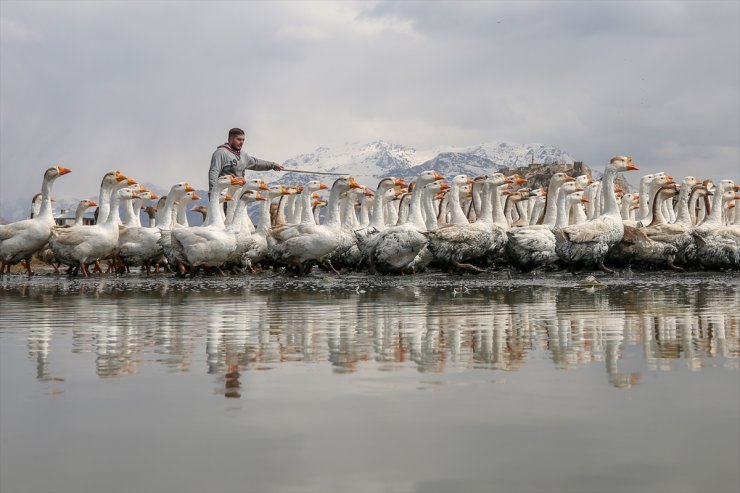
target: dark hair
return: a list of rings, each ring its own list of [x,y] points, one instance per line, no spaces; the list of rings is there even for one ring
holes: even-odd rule
[[[242,129],[238,128],[233,128],[229,130],[228,139],[229,137],[229,139],[235,136],[245,135],[245,133]]]

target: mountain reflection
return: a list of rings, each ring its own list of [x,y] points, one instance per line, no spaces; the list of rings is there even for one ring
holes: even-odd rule
[[[740,304],[739,290],[701,286],[613,287],[594,292],[564,287],[483,287],[464,291],[451,284],[438,287],[403,286],[359,289],[285,288],[269,289],[246,286],[208,286],[198,290],[181,283],[156,282],[145,290],[127,290],[104,281],[72,290],[68,285],[22,286],[17,289],[0,288],[3,325],[0,332],[25,332],[28,355],[35,363],[36,378],[44,380],[54,377],[54,351],[69,351],[83,355],[94,355],[95,374],[107,378],[141,373],[154,364],[170,372],[205,372],[218,378],[218,392],[230,397],[240,397],[244,372],[275,369],[285,365],[314,365],[328,363],[335,373],[351,373],[365,370],[394,371],[411,367],[421,372],[439,373],[475,369],[517,371],[535,359],[550,359],[555,370],[576,369],[584,365],[603,365],[606,381],[616,387],[629,387],[640,382],[640,371],[665,371],[684,364],[689,370],[701,370],[705,365],[737,367],[740,354],[740,314],[729,309]]]

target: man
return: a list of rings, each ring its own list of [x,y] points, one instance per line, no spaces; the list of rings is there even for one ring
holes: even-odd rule
[[[244,177],[245,170],[263,171],[274,170],[279,171],[285,169],[282,165],[249,156],[245,153],[241,152],[245,139],[245,135],[244,131],[238,128],[232,128],[229,132],[227,142],[216,149],[212,156],[209,172],[209,196],[217,180],[220,176],[229,175],[240,177]]]

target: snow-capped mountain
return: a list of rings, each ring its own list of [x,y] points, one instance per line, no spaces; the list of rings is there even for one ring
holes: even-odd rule
[[[503,168],[524,166],[532,162],[542,164],[561,163],[572,164],[575,160],[564,151],[554,146],[542,144],[519,144],[500,141],[465,147],[448,146],[422,150],[381,141],[367,144],[349,143],[335,148],[321,147],[310,153],[300,155],[285,161],[285,167],[291,169],[349,174],[356,177],[361,183],[372,186],[384,176],[394,176],[408,178],[413,178],[421,171],[434,169],[446,175],[466,174],[476,176]],[[270,172],[264,175],[265,181],[277,181],[281,183],[304,183],[312,179],[321,178],[325,181],[331,181],[331,176],[291,173]]]

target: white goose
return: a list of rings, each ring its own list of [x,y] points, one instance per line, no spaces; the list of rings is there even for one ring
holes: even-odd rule
[[[51,193],[54,181],[60,176],[72,171],[62,166],[56,166],[46,170],[42,184],[42,194],[41,205],[38,215],[31,219],[19,221],[5,225],[0,225],[0,275],[10,271],[10,266],[24,260],[28,276],[32,275],[30,260],[33,254],[41,248],[49,240],[54,223],[51,204]]]
[[[740,197],[736,193],[736,186],[732,180],[722,180],[716,188],[714,194],[711,211],[702,224],[696,227],[692,232],[696,243],[696,259],[704,268],[731,268],[735,270],[740,269],[740,230],[732,226],[726,226],[722,224],[722,213],[726,203],[735,201]]]
[[[578,267],[585,265],[595,265],[608,272],[612,272],[604,266],[604,260],[609,249],[620,241],[624,233],[624,227],[614,191],[614,183],[618,172],[638,169],[632,162],[632,158],[628,156],[617,156],[612,158],[604,173],[601,186],[603,211],[600,217],[581,224],[568,226],[555,232],[556,242],[556,253],[561,260],[570,266],[572,273]]]
[[[281,227],[273,230],[271,236],[275,243],[270,246],[270,256],[280,262],[297,268],[299,274],[304,274],[306,270],[305,262],[321,259],[333,251],[339,244],[340,217],[339,202],[341,194],[351,188],[360,188],[354,177],[339,177],[334,183],[331,189],[326,219],[324,224],[303,224]]]
[[[159,227],[144,227],[139,226],[124,229],[119,232],[118,247],[118,254],[123,264],[128,267],[133,266],[143,266],[148,276],[151,271],[151,267],[155,266],[161,262],[163,251],[160,241],[162,234]],[[193,195],[194,200],[200,199],[194,192],[187,192]]]
[[[179,182],[172,186],[169,192],[165,197],[163,206],[160,199],[157,210],[156,228],[160,231],[160,238],[157,242],[161,248],[170,270],[178,268],[183,259],[179,258],[178,253],[172,246],[172,230],[176,227],[176,223],[173,219],[173,213],[178,202],[188,193],[195,192],[194,188],[186,182]]]
[[[369,198],[373,198],[374,194],[364,186],[359,187],[361,188],[351,189],[346,192],[346,197],[342,198],[344,212],[340,228],[338,232],[339,238],[339,243],[335,249],[326,258],[328,265],[332,270],[348,268],[352,269],[358,267],[362,261],[362,253],[358,246],[358,242],[355,231],[360,229],[360,223],[354,211],[355,203],[362,197]]]
[[[554,264],[558,258],[555,252],[555,238],[551,229],[555,227],[557,221],[558,211],[557,202],[559,189],[566,183],[575,183],[575,179],[564,173],[560,172],[554,174],[550,179],[547,192],[542,224],[524,226],[506,231],[508,239],[505,252],[507,260],[515,267],[523,272],[527,272]]]
[[[58,266],[52,250],[47,241],[47,243],[34,255],[38,260],[44,263],[51,265],[56,273],[59,273]],[[82,226],[85,212],[90,208],[98,206],[96,202],[88,199],[79,200],[75,213],[75,220],[72,226]],[[71,225],[65,225],[63,226],[54,226],[54,228],[67,228]]]
[[[249,244],[242,254],[238,262],[242,268],[248,268],[252,274],[256,272],[255,266],[265,260],[268,254],[268,240],[271,236],[272,225],[271,220],[271,204],[274,199],[290,194],[289,190],[281,185],[275,185],[268,187],[266,193],[266,200],[261,201],[259,211],[259,216],[258,223],[255,230],[249,237]]]
[[[380,232],[371,239],[372,245],[369,250],[368,261],[370,270],[374,272],[389,273],[397,273],[411,267],[414,261],[428,242],[427,238],[422,232],[426,231],[426,226],[422,212],[422,195],[424,186],[438,180],[445,179],[438,172],[431,170],[420,174],[416,181],[411,198],[410,210],[406,221],[400,225],[388,228]],[[401,213],[399,213],[399,222],[401,219]]]
[[[189,267],[191,276],[195,274],[200,267],[213,267],[218,268],[227,261],[236,247],[236,241],[235,234],[225,229],[225,216],[219,200],[220,192],[230,186],[242,186],[246,183],[243,178],[226,175],[218,178],[211,193],[207,218],[202,226],[173,229],[171,235],[172,247],[180,253]],[[178,266],[181,273],[183,266]]]
[[[97,263],[99,259],[105,258],[113,255],[117,247],[119,231],[119,206],[122,199],[129,199],[138,197],[135,193],[129,189],[124,188],[114,192],[110,204],[111,209],[105,223],[92,226],[74,226],[69,228],[55,229],[49,241],[51,247],[57,260],[66,265],[80,269],[85,277],[89,276],[87,265],[93,263]]]
[[[471,224],[450,224],[424,234],[429,238],[428,248],[434,256],[435,261],[450,269],[454,268],[467,270],[475,272],[483,272],[470,262],[487,264],[487,258],[491,256],[503,246],[506,240],[506,236],[503,229],[494,227],[492,211],[494,196],[494,189],[504,184],[506,180],[503,174],[497,173],[481,182],[477,181],[477,185],[482,189],[480,196],[480,209],[476,221]]]

